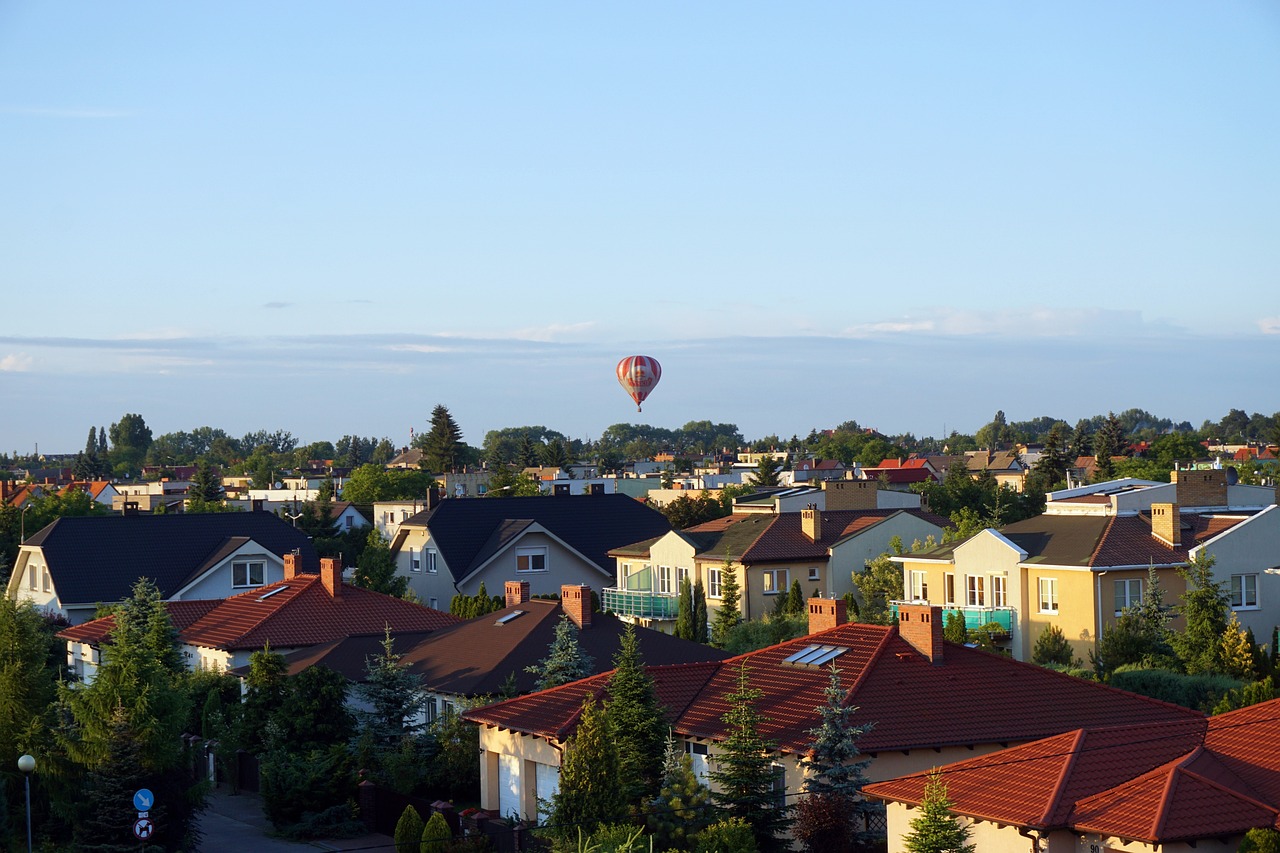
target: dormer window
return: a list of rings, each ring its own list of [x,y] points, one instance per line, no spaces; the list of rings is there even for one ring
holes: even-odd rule
[[[263,585],[265,577],[265,563],[261,561],[237,561],[232,564],[233,587],[250,587]]]

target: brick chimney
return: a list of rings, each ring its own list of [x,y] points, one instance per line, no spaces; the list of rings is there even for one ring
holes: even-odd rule
[[[808,632],[812,634],[831,629],[840,625],[847,623],[847,606],[844,598],[837,598],[829,599],[820,597],[808,599]]]
[[[290,580],[296,577],[301,571],[301,557],[299,553],[294,552],[284,555],[283,559],[284,563],[284,580]]]
[[[939,665],[943,662],[944,622],[941,606],[906,604],[899,604],[899,635],[934,665]]]
[[[1171,481],[1176,487],[1176,498],[1180,506],[1191,507],[1225,507],[1229,505],[1226,469],[1219,470],[1175,470],[1171,472]]]
[[[1153,503],[1151,509],[1152,536],[1173,547],[1179,547],[1181,543],[1180,535],[1181,531],[1180,512],[1179,504],[1173,503]]]
[[[822,531],[822,523],[821,512],[817,509],[816,504],[811,503],[801,510],[801,520],[802,530],[805,536],[811,541],[816,541],[821,537]]]
[[[561,587],[561,602],[563,610],[578,627],[581,631],[590,628],[592,612],[591,587],[584,585],[566,585]]]
[[[340,598],[342,593],[343,579],[343,568],[341,558],[326,557],[320,560],[320,577],[323,585],[333,598]]]
[[[531,599],[530,589],[530,585],[528,581],[505,581],[505,606],[512,607],[526,603]]]
[[[830,511],[876,509],[879,484],[877,480],[824,480],[819,484],[825,496],[825,509]]]

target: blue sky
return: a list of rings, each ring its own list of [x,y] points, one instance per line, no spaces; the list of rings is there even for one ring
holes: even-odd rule
[[[747,436],[802,433],[852,419],[891,433],[973,432],[1001,408],[1014,420],[1049,414],[1069,420],[1133,406],[1197,424],[1233,408],[1280,410],[1280,5],[1264,3],[545,3],[0,4],[0,448],[59,452],[81,448],[87,428],[139,411],[156,434],[210,424],[234,433],[285,428],[306,442],[355,432],[406,442],[437,402],[449,406],[472,444],[492,428],[538,423],[584,439],[619,421],[674,427],[699,418],[738,424]],[[613,378],[613,363],[629,353],[653,354],[665,366],[662,383],[638,415]]]

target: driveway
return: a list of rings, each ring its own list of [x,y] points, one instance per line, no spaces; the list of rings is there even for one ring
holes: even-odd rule
[[[342,851],[365,851],[369,853],[395,853],[393,841],[390,837],[379,834],[371,834],[349,839],[320,840],[308,842],[294,842],[269,836],[271,825],[263,813],[260,795],[250,793],[231,794],[227,788],[219,788],[209,795],[207,808],[200,818],[200,828],[203,834],[200,850],[204,853],[226,853],[231,850],[258,853],[299,853],[319,850]]]

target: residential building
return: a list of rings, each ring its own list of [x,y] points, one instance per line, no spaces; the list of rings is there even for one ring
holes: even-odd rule
[[[858,746],[873,759],[867,775],[876,781],[921,772],[933,766],[1087,726],[1156,723],[1200,718],[1198,713],[943,640],[940,607],[906,606],[896,627],[845,623],[842,599],[809,600],[811,635],[722,661],[649,667],[667,723],[705,781],[720,752],[728,729],[723,719],[742,674],[761,697],[756,706],[763,716],[758,734],[778,746],[774,754],[779,801],[791,801],[802,789],[804,774],[798,760],[808,752],[833,666],[839,671],[846,705],[858,708],[853,723],[871,725]],[[481,808],[524,818],[536,817],[539,804],[557,791],[560,762],[587,697],[603,700],[610,674],[606,673],[563,686],[468,711],[463,717],[481,725]]]
[[[1028,849],[1043,851],[1126,851],[1130,853],[1234,853],[1248,829],[1277,827],[1280,818],[1280,699],[1207,718],[1078,728],[1059,735],[939,767],[953,812],[967,821],[971,840],[982,853],[1022,853]],[[887,802],[889,853],[903,853],[913,811],[921,803],[926,774],[919,773],[866,786],[864,793]]]
[[[827,510],[810,507],[797,511],[741,512],[610,551],[616,562],[615,585],[603,591],[604,608],[657,630],[673,630],[681,580],[703,583],[711,616],[720,608],[726,571],[735,574],[740,592],[739,607],[745,619],[757,618],[774,612],[777,596],[787,594],[793,581],[799,581],[806,595],[837,597],[856,591],[851,577],[873,559],[891,550],[895,538],[908,546],[915,540],[941,539],[950,521],[920,508],[876,508],[877,500],[893,497],[893,493],[878,489],[875,482],[825,481],[822,490],[804,490],[826,498]],[[870,508],[831,509],[841,502]],[[785,505],[779,497],[772,506]]]
[[[422,601],[447,609],[454,594],[474,595],[483,580],[489,589],[501,589],[505,581],[513,577],[530,582],[533,595],[555,595],[564,584],[587,585],[599,590],[609,583],[615,572],[607,551],[631,541],[658,536],[671,529],[663,514],[623,495],[557,496],[448,500],[401,523],[391,545],[399,574],[409,578],[409,584]]]
[[[427,633],[394,633],[393,646],[402,666],[422,680],[426,721],[452,706],[466,707],[478,700],[508,693],[525,694],[534,691],[537,677],[528,670],[546,657],[560,619],[569,617],[579,629],[578,643],[590,659],[595,673],[611,670],[627,624],[612,614],[591,611],[591,589],[568,585],[562,588],[560,600],[531,598],[529,581],[510,581],[505,584],[505,608]],[[381,653],[384,633],[343,638],[288,655],[290,674],[317,664],[326,665],[356,683],[365,677],[367,660]],[[723,660],[729,654],[703,644],[680,639],[638,626],[635,630],[643,661],[657,665]]]
[[[1280,516],[1273,488],[1227,483],[1227,471],[1217,470],[1174,471],[1171,483],[1124,479],[1051,493],[1043,515],[977,534],[965,540],[893,558],[903,566],[905,599],[933,603],[964,615],[970,627],[996,622],[1007,632],[1007,646],[1018,660],[1029,660],[1037,637],[1051,624],[1061,629],[1080,659],[1087,660],[1103,630],[1117,618],[1124,607],[1139,604],[1146,590],[1149,568],[1155,568],[1167,603],[1174,604],[1186,588],[1178,570],[1201,554],[1215,558],[1214,577],[1225,586],[1240,624],[1265,642],[1280,619]]]
[[[21,547],[6,592],[13,600],[30,601],[43,610],[63,615],[74,625],[92,618],[98,605],[123,601],[139,578],[150,577],[166,600],[221,599],[241,592],[258,590],[283,578],[285,556],[295,552],[301,557],[303,570],[317,571],[318,560],[308,536],[275,516],[264,512],[148,515],[140,514],[59,518],[28,538]]]
[[[165,605],[178,632],[178,643],[192,670],[225,671],[248,664],[251,653],[269,647],[280,654],[360,635],[384,636],[385,631],[435,631],[461,622],[457,617],[407,601],[343,583],[341,561],[336,558],[322,558],[318,575],[300,572],[301,557],[288,553],[284,558],[283,579],[262,588],[223,599],[168,601]],[[108,643],[116,621],[110,616],[70,627],[57,635],[68,642],[68,663],[83,681],[91,681],[96,673],[103,644]]]

